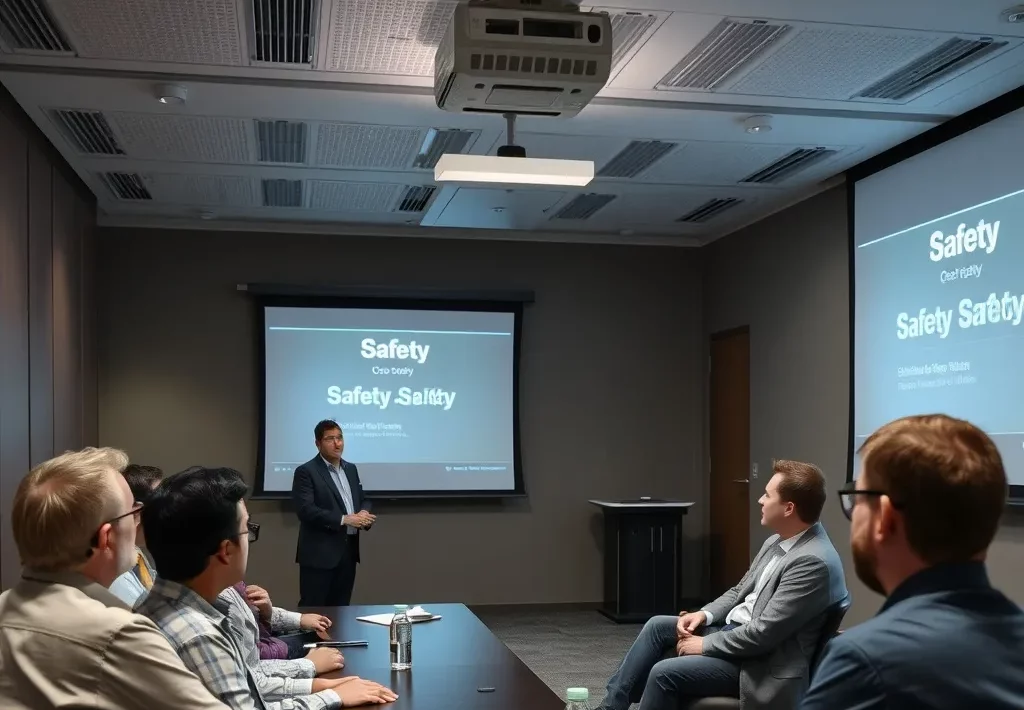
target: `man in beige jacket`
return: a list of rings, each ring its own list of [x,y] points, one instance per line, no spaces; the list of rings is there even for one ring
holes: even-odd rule
[[[23,479],[14,496],[11,516],[13,533],[24,568],[21,582],[0,596],[0,706],[6,710],[36,710],[49,707],[88,707],[103,710],[221,710],[225,708],[183,664],[153,622],[128,610],[107,588],[135,559],[135,531],[141,509],[120,472],[129,463],[126,455],[118,450],[88,448],[78,452],[70,452],[40,464]]]

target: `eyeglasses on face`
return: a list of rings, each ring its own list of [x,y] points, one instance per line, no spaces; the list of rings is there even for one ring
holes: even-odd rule
[[[894,508],[898,510],[902,508],[903,504],[892,500],[888,492],[879,490],[861,489],[856,489],[856,485],[855,481],[850,481],[844,485],[844,487],[838,491],[841,507],[846,519],[851,520],[857,497],[860,496],[880,498],[882,496],[890,497],[890,500]]]
[[[259,538],[260,524],[249,521],[246,523],[247,529],[248,538],[249,542],[256,542]],[[247,534],[245,533],[240,533],[239,535]]]
[[[133,516],[135,525],[139,523],[142,510],[145,504],[139,501],[135,501],[134,505],[128,512],[107,520],[102,523],[90,539],[90,548],[87,552],[87,557],[92,555],[94,550],[99,544],[99,533],[103,526],[109,524],[113,524],[120,520],[129,516]]]
[[[332,435],[330,436],[326,436],[322,437],[321,441],[325,443],[333,443],[335,442],[340,443],[344,440],[343,436],[337,435]]]

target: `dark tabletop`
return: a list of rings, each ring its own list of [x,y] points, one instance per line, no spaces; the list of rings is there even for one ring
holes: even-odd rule
[[[346,665],[340,675],[354,675],[389,686],[400,696],[395,703],[379,707],[400,710],[563,710],[565,704],[463,604],[423,604],[425,610],[444,617],[437,621],[418,622],[413,625],[412,670],[393,673],[390,669],[388,627],[356,620],[356,617],[393,612],[391,606],[357,606],[330,608],[305,608],[300,611],[320,613],[332,619],[331,638],[335,640],[367,640],[370,646],[342,648]],[[480,693],[477,688],[495,688],[494,692]]]

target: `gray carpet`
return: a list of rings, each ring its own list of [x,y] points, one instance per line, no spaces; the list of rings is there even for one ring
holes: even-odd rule
[[[473,611],[493,633],[557,694],[564,699],[567,687],[585,687],[590,690],[590,707],[596,707],[604,697],[607,680],[616,669],[642,626],[631,624],[615,624],[595,611],[529,611],[489,610],[485,607],[476,607]]]

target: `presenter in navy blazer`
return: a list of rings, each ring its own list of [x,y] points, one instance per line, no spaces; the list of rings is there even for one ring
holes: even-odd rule
[[[370,528],[376,518],[369,511],[369,504],[365,501],[356,465],[342,460],[344,436],[340,426],[334,420],[322,420],[314,429],[317,456],[296,468],[293,479],[292,497],[300,523],[297,545],[296,560],[300,567],[300,607],[333,606],[346,606],[350,604],[359,558],[359,532]]]

